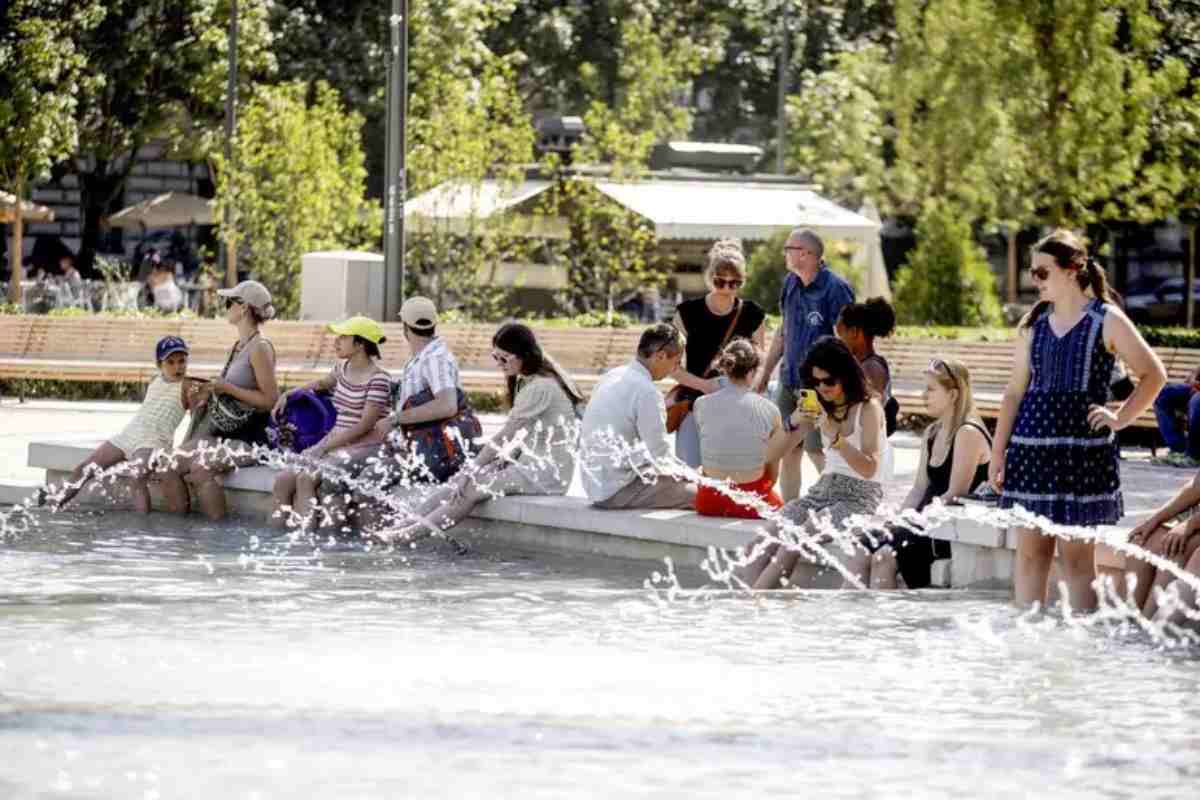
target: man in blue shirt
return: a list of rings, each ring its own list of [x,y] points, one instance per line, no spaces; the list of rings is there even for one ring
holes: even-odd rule
[[[775,399],[786,422],[795,409],[799,390],[804,389],[800,368],[814,342],[821,337],[834,334],[834,326],[843,307],[855,301],[854,291],[848,283],[829,269],[823,258],[824,246],[819,236],[808,230],[796,229],[789,235],[784,250],[788,272],[780,296],[781,325],[774,337],[756,390],[765,391],[773,371],[782,358],[778,393]],[[780,493],[785,502],[798,496],[800,490],[802,451],[797,449],[785,455],[781,461]],[[803,448],[819,471],[823,468],[824,459],[819,431],[814,431],[805,441]]]

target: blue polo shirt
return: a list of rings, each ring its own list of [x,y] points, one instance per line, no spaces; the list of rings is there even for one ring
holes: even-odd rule
[[[790,389],[804,388],[800,373],[800,368],[814,342],[822,336],[833,335],[835,324],[843,306],[855,302],[854,291],[847,281],[834,273],[823,263],[814,280],[808,287],[793,273],[788,272],[780,295],[780,312],[783,319],[784,343],[784,356],[780,379],[784,386]]]

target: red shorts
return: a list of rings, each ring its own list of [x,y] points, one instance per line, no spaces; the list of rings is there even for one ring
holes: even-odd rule
[[[696,495],[695,508],[699,514],[709,516],[757,519],[761,518],[757,511],[752,508],[737,503],[716,489],[701,484]],[[772,507],[778,509],[784,504],[773,488],[774,479],[765,473],[760,479],[747,483],[734,485],[734,488],[740,491],[756,494]]]

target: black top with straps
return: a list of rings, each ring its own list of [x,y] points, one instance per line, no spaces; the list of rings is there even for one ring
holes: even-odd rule
[[[710,310],[704,297],[682,302],[676,308],[686,336],[686,358],[685,369],[694,375],[702,377],[714,359],[728,329],[735,309],[720,317]],[[764,322],[765,313],[762,307],[752,301],[741,299],[742,311],[730,340],[737,338],[751,338]]]
[[[927,447],[926,472],[928,479],[928,486],[920,507],[922,508],[935,498],[944,494],[949,490],[954,457],[954,446],[958,431],[951,437],[949,447],[944,461],[936,466],[932,463],[934,443],[937,435],[931,435],[928,440]],[[988,479],[988,463],[978,464],[969,484],[969,491],[973,491]],[[980,431],[984,436],[990,448],[991,439],[987,430],[979,424],[969,420],[964,422],[962,427],[968,426]]]

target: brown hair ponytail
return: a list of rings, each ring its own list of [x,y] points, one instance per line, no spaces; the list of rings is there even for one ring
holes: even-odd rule
[[[1120,303],[1119,295],[1110,288],[1105,272],[1095,260],[1088,255],[1087,249],[1081,238],[1071,231],[1059,228],[1038,241],[1030,251],[1034,255],[1041,253],[1052,256],[1058,268],[1073,270],[1080,289],[1102,302],[1116,305]],[[1050,307],[1050,301],[1040,301],[1021,321],[1018,328],[1029,329]]]

